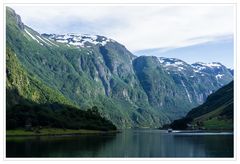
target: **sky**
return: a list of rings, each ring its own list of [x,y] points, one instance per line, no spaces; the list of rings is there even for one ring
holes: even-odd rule
[[[196,62],[202,62],[206,63],[215,62],[219,62],[223,64],[227,67],[232,69],[234,68],[233,63],[234,45],[233,41],[233,37],[231,35],[229,36],[224,36],[223,38],[219,38],[219,40],[207,42],[178,48],[169,48],[171,49],[166,48],[158,49],[159,48],[153,49],[149,49],[137,51],[134,53],[139,56],[141,55],[154,56],[164,57],[177,58],[178,58],[190,64],[192,64]]]
[[[209,62],[218,60],[229,67],[233,67],[233,47],[234,25],[234,7],[230,5],[168,5],[128,6],[75,6],[22,6],[12,5],[11,7],[20,15],[24,23],[40,33],[49,33],[62,34],[69,33],[92,34],[102,35],[113,39],[119,42],[136,55],[149,55],[170,57],[174,57],[187,60],[187,62],[195,62],[201,60],[204,62]]]

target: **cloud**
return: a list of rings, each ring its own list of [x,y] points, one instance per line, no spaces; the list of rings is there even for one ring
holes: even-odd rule
[[[22,18],[23,22],[41,33],[90,33],[104,35],[118,41],[123,44],[132,51],[144,49],[177,47],[181,47],[198,44],[212,40],[216,40],[219,36],[233,35],[234,31],[234,19],[233,6],[229,5],[214,5],[216,6],[206,5],[166,6],[167,5],[153,6],[86,6],[21,6],[14,5],[16,6],[11,6]]]

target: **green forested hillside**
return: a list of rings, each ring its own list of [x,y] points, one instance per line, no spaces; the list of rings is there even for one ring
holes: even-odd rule
[[[48,87],[38,80],[35,76],[28,74],[26,70],[21,65],[18,60],[16,55],[11,49],[7,47],[6,52],[6,66],[7,70],[6,95],[6,107],[7,129],[25,128],[26,125],[30,125],[33,127],[37,127],[41,126],[43,127],[77,129],[85,129],[108,130],[115,130],[116,128],[111,122],[101,117],[98,111],[97,107],[84,111],[77,109],[77,105],[76,105],[69,100],[64,97],[61,93]]]
[[[232,82],[225,86],[209,96],[206,101],[206,102],[196,108],[192,109],[187,115],[185,118],[178,120],[174,121],[171,125],[174,129],[182,129],[187,128],[187,124],[191,125],[192,126],[188,128],[206,129],[217,130],[222,129],[229,130],[233,130],[233,115],[234,111],[233,110],[234,107],[233,102],[234,104],[233,97],[233,80]]]
[[[24,97],[22,98],[28,99],[36,103],[42,104],[47,103],[62,102],[63,104],[70,105],[74,106],[74,103],[64,97],[61,93],[56,90],[52,89],[48,87],[38,80],[36,76],[28,74],[26,70],[22,67],[18,60],[16,55],[11,49],[7,47],[6,52],[6,68],[7,80],[6,85],[8,93],[7,96],[7,108],[10,108],[15,105],[18,104],[17,97],[14,97],[15,94],[12,92],[17,92],[18,95]],[[12,95],[10,94],[13,93]]]

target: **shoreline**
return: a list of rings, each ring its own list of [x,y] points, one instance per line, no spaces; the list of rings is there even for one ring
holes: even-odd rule
[[[181,135],[180,134],[186,135],[190,134],[188,135],[206,135],[210,134],[221,135],[229,134],[234,135],[234,131],[230,130],[173,130],[170,132],[167,130],[162,130],[160,131],[165,131],[166,133],[173,134],[177,134]]]
[[[234,131],[224,130],[173,130],[173,133],[190,133],[195,134],[193,133],[199,134],[204,133],[202,134],[207,133],[214,133],[218,134],[219,132],[219,134],[224,133],[234,133]]]
[[[69,129],[51,128],[44,128],[42,129],[41,129],[37,132],[33,130],[34,131],[28,131],[23,129],[7,130],[6,131],[6,137],[28,137],[47,136],[68,136],[87,135],[92,135],[111,134],[115,134],[120,133],[123,131],[121,130],[112,130],[106,131],[96,130],[78,129],[79,130]],[[230,130],[174,130],[171,132],[167,132],[170,133],[180,134],[183,133],[190,133],[194,134],[201,133],[199,134],[210,133],[220,133],[218,134],[225,133],[234,133],[234,131]],[[165,129],[156,129],[154,130],[167,131],[166,129]],[[142,129],[145,130],[147,129]]]
[[[80,130],[67,129],[49,128],[44,128],[40,130],[38,131],[40,132],[31,131],[27,131],[23,129],[7,130],[6,131],[6,137],[23,137],[46,136],[63,136],[70,135],[68,136],[83,135],[100,134],[114,134],[122,132],[119,130],[114,130],[104,131],[98,130],[94,130],[78,129]]]

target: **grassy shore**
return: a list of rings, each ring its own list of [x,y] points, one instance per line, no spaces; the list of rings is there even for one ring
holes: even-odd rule
[[[78,130],[71,129],[67,129],[49,128],[42,128],[44,129],[28,131],[23,129],[7,130],[6,132],[6,136],[40,136],[57,135],[70,135],[87,134],[97,134],[112,133],[116,133],[120,132],[116,130],[114,131],[109,131],[91,130],[80,129]]]
[[[205,129],[214,130],[233,130],[233,120],[228,119],[228,120],[214,118],[203,122],[204,126],[205,127],[207,128]]]

